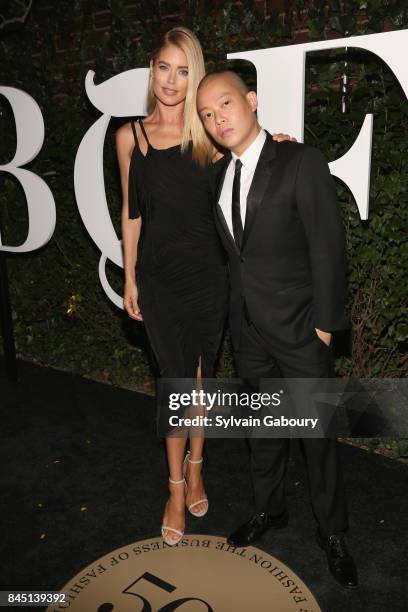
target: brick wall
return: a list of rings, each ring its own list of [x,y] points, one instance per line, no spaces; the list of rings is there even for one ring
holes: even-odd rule
[[[106,9],[96,11],[88,16],[85,32],[85,36],[92,34],[92,38],[97,41],[101,39],[105,32],[109,32],[111,28],[111,10]],[[176,11],[178,3],[170,0],[160,0],[160,14],[162,26],[162,32],[175,25],[182,23],[183,15]],[[254,6],[264,14],[266,23],[270,20],[272,15],[272,10],[277,10],[280,23],[284,23],[285,18],[284,7],[284,0],[255,0]],[[72,56],[75,66],[75,49],[77,45],[71,35],[55,36],[55,48],[58,55],[64,54],[67,50],[74,52]],[[300,11],[296,17],[295,37],[294,42],[306,42],[308,32],[307,15],[305,11]],[[122,0],[122,6],[133,22],[137,23],[140,17],[141,2],[137,2],[133,0]],[[52,4],[51,0],[37,0],[35,10],[40,17],[48,11]],[[93,67],[92,51],[93,47],[91,43],[87,51],[87,58],[86,63],[89,68]],[[106,59],[108,63],[112,63],[112,52],[108,50]],[[33,59],[40,56],[41,52],[41,44],[33,55]],[[243,10],[243,3],[237,0],[236,4],[239,9]],[[216,0],[215,4],[221,6],[222,2]],[[137,36],[133,41],[137,43]],[[79,55],[76,59],[79,61]]]
[[[86,69],[95,69],[95,48],[112,26],[112,17],[110,9],[102,9],[88,15],[84,15],[85,21],[86,61]],[[62,57],[69,49],[70,55],[70,66],[72,70],[72,78],[76,78],[75,71],[80,62],[78,44],[74,37],[69,34],[55,36],[54,42],[57,56]],[[183,22],[183,14],[178,12],[180,3],[174,0],[160,0],[160,9],[161,27],[162,33],[173,26]],[[272,19],[278,19],[282,25],[285,21],[285,0],[255,0],[253,4],[263,15],[266,23]],[[293,43],[307,42],[309,29],[307,10],[300,10],[293,13]],[[123,9],[135,24],[139,21],[142,15],[141,9],[144,2],[132,0],[122,0]],[[33,17],[40,22],[52,5],[52,0],[37,0],[34,6],[35,13]],[[69,94],[69,83],[61,82],[59,94],[63,96]],[[113,58],[112,50],[107,48],[105,56],[108,68],[112,66]],[[33,55],[33,60],[40,57],[42,52],[40,39],[39,39],[36,51]],[[340,77],[334,77],[332,86],[336,88],[340,87]],[[244,12],[244,5],[240,0],[236,0],[236,5],[240,11]],[[223,0],[214,0],[215,7],[222,8]],[[362,25],[368,19],[364,14],[360,14],[360,21]],[[392,24],[387,22],[383,25],[385,30],[392,29]],[[335,38],[341,36],[334,31],[329,33],[330,37]],[[139,39],[136,35],[133,41],[136,46]],[[295,1],[292,6],[296,5]]]

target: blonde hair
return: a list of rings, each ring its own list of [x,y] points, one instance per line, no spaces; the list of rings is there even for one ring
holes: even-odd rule
[[[200,43],[192,31],[182,26],[173,28],[165,33],[160,40],[158,45],[152,54],[151,59],[154,63],[160,52],[166,45],[175,45],[186,55],[188,69],[188,80],[187,91],[184,105],[183,128],[181,144],[181,152],[186,150],[191,139],[192,143],[192,157],[202,166],[209,164],[214,152],[214,147],[206,133],[197,111],[196,104],[196,97],[198,85],[205,74],[205,68],[203,55]],[[150,75],[148,91],[148,113],[152,113],[157,103],[153,89],[152,80]]]

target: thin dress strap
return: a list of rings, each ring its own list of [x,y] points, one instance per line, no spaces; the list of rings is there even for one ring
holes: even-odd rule
[[[150,147],[151,146],[146,133],[141,117],[140,119],[139,117],[138,121],[142,131],[144,137],[146,141],[148,147]]]
[[[135,144],[138,144],[138,141],[135,128],[133,120],[130,121],[135,141]]]
[[[133,152],[130,160],[128,180],[128,219],[135,219],[140,217],[140,213],[138,201],[137,187],[132,166],[134,157]],[[135,149],[140,152],[140,148],[133,120],[130,121],[135,141]]]
[[[135,146],[137,150],[141,153],[141,151],[139,141],[137,136],[135,127],[134,122],[133,120],[130,121],[134,137],[135,142]]]

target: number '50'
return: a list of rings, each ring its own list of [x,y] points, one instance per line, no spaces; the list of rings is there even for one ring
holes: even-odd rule
[[[122,593],[129,596],[137,597],[142,604],[142,608],[137,607],[137,612],[152,612],[152,606],[146,598],[138,593],[132,590],[135,584],[141,580],[145,580],[159,588],[171,594],[176,588],[175,586],[148,572],[146,572],[123,590]],[[205,607],[204,612],[214,612],[212,607],[205,601],[199,598],[191,597],[185,597],[170,602],[160,608],[157,612],[172,612],[180,608],[185,603],[195,601],[203,603]],[[108,602],[106,602],[98,606],[97,612],[115,612],[120,608],[115,608],[113,604]]]

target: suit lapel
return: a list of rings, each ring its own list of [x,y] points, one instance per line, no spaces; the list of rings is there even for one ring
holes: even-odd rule
[[[270,167],[270,163],[276,156],[276,143],[268,132],[266,132],[266,139],[259,158],[248,195],[242,248],[245,246],[256,216],[256,214],[261,204],[272,175],[272,171]]]
[[[238,249],[229,229],[225,219],[224,215],[220,206],[218,202],[221,195],[226,173],[230,162],[232,157],[229,151],[225,156],[224,166],[220,174],[219,179],[217,185],[215,203],[215,209],[217,217],[221,225],[228,243],[232,246],[237,253],[239,253]]]
[[[231,152],[227,151],[224,156],[224,158],[221,158],[223,163],[222,169],[219,174],[216,186],[215,194],[216,198],[216,202],[217,204],[221,194],[221,193],[227,169],[232,157]]]

